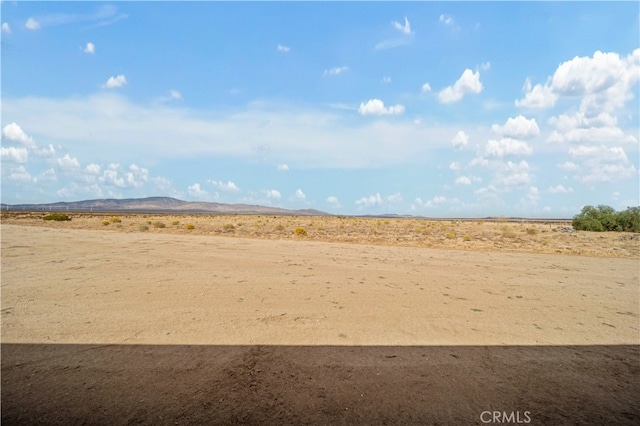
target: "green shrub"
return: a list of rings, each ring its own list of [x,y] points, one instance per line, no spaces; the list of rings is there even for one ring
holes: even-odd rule
[[[52,213],[43,217],[44,220],[64,221],[70,221],[71,219],[68,215],[60,213]]]
[[[617,212],[612,207],[604,205],[600,205],[596,207],[590,206],[584,206],[579,214],[573,217],[572,224],[574,229],[579,230],[600,232],[607,231],[615,231],[640,232],[640,207],[628,207],[626,211]]]

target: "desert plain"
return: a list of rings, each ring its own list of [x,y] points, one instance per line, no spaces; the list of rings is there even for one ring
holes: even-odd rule
[[[396,218],[70,213],[72,221],[44,221],[42,212],[1,212],[2,421],[7,424],[467,424],[505,423],[556,424],[637,424],[640,419],[640,235],[628,233],[573,232],[567,221],[451,220]]]

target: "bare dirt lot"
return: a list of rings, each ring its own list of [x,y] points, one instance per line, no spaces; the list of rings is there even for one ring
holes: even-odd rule
[[[482,424],[498,410],[502,419],[541,424],[636,424],[640,418],[639,242],[634,234],[571,233],[555,230],[568,224],[318,217],[118,215],[73,215],[70,222],[44,222],[39,214],[2,215],[2,421],[7,424],[204,424]]]

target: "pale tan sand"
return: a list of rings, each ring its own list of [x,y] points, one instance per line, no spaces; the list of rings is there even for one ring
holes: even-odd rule
[[[562,345],[639,344],[639,259],[570,256],[557,254],[507,253],[301,241],[263,240],[217,236],[133,233],[10,225],[2,224],[2,343],[14,343],[284,345]]]

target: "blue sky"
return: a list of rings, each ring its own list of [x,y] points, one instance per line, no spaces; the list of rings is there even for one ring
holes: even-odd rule
[[[6,203],[38,203],[103,198],[126,198],[165,195],[190,200],[270,205],[294,209],[313,208],[337,214],[409,214],[442,217],[479,217],[493,215],[540,217],[572,217],[586,204],[607,204],[619,209],[639,205],[639,116],[640,40],[638,3],[400,2],[360,3],[93,2],[2,2],[2,201]]]

